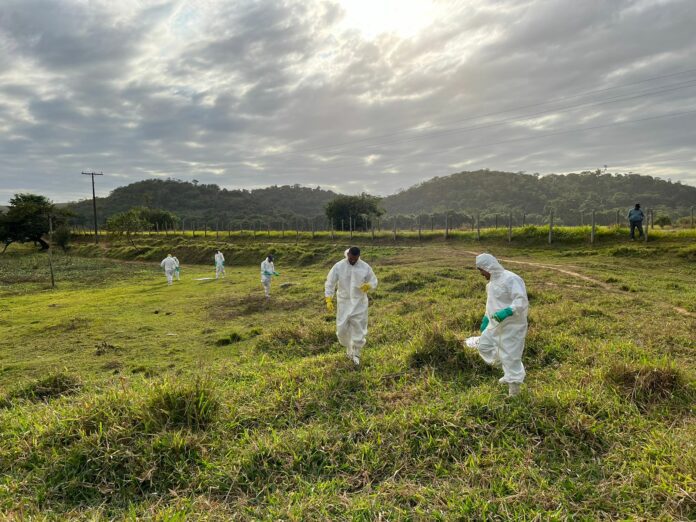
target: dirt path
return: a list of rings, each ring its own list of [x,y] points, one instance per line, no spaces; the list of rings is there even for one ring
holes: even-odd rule
[[[617,291],[612,286],[604,282],[571,270],[552,265],[527,261],[522,261],[500,258],[502,262],[547,269],[555,271],[572,277],[578,279],[592,283],[608,291]],[[689,317],[696,318],[696,314],[689,311],[683,308],[672,305],[670,305],[673,310],[678,313]],[[471,251],[464,251],[465,253],[477,256],[479,253]]]

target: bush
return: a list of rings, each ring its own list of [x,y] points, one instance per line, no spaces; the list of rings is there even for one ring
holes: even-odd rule
[[[663,215],[659,215],[654,221],[655,225],[662,227],[667,226],[671,226],[672,222],[669,216]]]
[[[66,253],[69,248],[69,244],[71,240],[71,232],[69,228],[65,226],[61,226],[55,230],[52,237],[53,243],[57,245]]]

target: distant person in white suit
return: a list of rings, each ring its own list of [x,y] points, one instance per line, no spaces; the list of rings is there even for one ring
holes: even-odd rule
[[[167,280],[168,285],[172,285],[174,273],[178,264],[177,260],[170,254],[166,258],[161,261],[161,267],[164,269]]]
[[[215,277],[217,279],[221,277],[225,278],[225,265],[224,267],[225,260],[224,256],[221,251],[218,250],[214,257],[216,274]]]

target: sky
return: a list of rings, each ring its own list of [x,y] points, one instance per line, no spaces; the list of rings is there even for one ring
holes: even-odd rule
[[[0,0],[0,206],[17,192],[40,192],[58,203],[91,197],[90,178],[81,171],[104,172],[97,180],[97,195],[105,195],[118,186],[153,177],[192,180],[236,189],[298,183],[348,193],[390,194],[436,176],[483,168],[544,174],[600,170],[646,174],[696,186],[696,0],[232,0]]]

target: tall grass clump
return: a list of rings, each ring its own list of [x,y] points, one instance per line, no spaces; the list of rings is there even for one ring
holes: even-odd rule
[[[193,382],[175,383],[167,380],[153,389],[143,419],[147,426],[161,428],[187,428],[193,430],[201,430],[207,428],[215,419],[220,407],[220,402],[210,382],[200,378]]]
[[[62,372],[58,372],[49,375],[42,379],[37,380],[15,390],[10,392],[5,399],[6,402],[15,399],[24,399],[35,402],[44,401],[62,396],[76,393],[82,386],[81,381],[75,376]]]
[[[286,325],[276,328],[265,334],[256,342],[256,349],[274,356],[312,356],[328,352],[336,340],[335,330],[333,326],[324,322],[304,320],[294,324]]]
[[[475,351],[466,348],[451,329],[441,322],[429,322],[422,327],[419,333],[412,343],[414,349],[409,356],[409,365],[413,368],[432,367],[444,373],[452,373],[476,371],[488,373],[487,367]]]
[[[605,373],[606,380],[625,397],[640,406],[646,406],[671,400],[689,395],[687,386],[685,377],[679,369],[673,366],[632,365],[624,362],[612,364]]]

